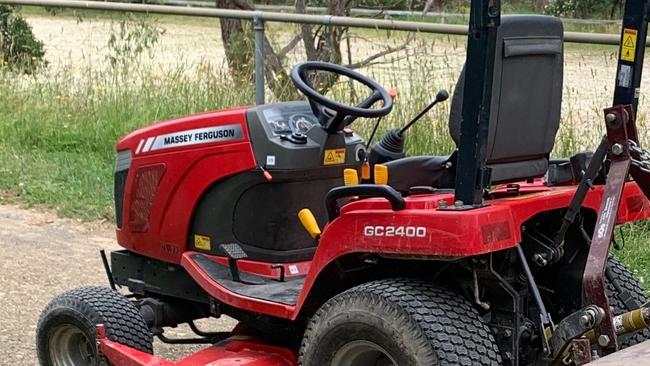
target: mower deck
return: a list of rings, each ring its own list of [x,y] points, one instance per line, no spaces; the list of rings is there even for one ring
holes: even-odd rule
[[[98,349],[104,357],[111,361],[113,365],[128,366],[154,365],[159,366],[192,366],[201,365],[224,366],[296,366],[297,362],[295,352],[285,348],[271,346],[258,341],[253,338],[242,336],[235,336],[176,361],[171,361],[140,351],[110,340],[106,338],[104,326],[98,325],[98,337],[97,341]]]

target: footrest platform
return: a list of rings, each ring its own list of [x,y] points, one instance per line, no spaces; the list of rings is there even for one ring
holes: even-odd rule
[[[233,292],[243,296],[289,305],[295,305],[301,290],[304,283],[304,277],[288,278],[283,282],[273,279],[244,272],[240,272],[241,282],[234,281],[232,278],[230,268],[209,258],[207,255],[200,253],[193,253],[189,257],[210,279],[222,286]]]

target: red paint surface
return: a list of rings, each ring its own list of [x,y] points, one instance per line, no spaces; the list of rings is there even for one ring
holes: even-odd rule
[[[98,348],[101,354],[107,358],[112,365],[127,366],[198,366],[202,365],[219,366],[297,366],[296,353],[292,350],[279,347],[270,346],[251,338],[239,337],[228,339],[221,345],[208,347],[204,349],[177,361],[172,361],[148,354],[102,337],[98,338]]]
[[[249,298],[233,293],[214,282],[190,259],[187,247],[188,232],[194,207],[203,193],[218,180],[255,168],[255,161],[246,124],[245,109],[234,109],[183,118],[142,129],[123,138],[118,144],[118,150],[128,149],[136,150],[140,140],[177,131],[239,123],[244,134],[241,141],[204,144],[156,151],[134,155],[131,169],[157,163],[165,163],[166,170],[152,204],[149,226],[147,233],[133,233],[124,228],[117,231],[118,242],[126,248],[149,257],[180,264],[186,268],[199,285],[215,298],[227,304],[250,311],[291,319],[297,317],[320,272],[335,259],[350,253],[380,253],[410,256],[451,257],[457,258],[484,254],[514,247],[521,241],[521,225],[537,213],[568,207],[577,186],[546,187],[541,180],[518,184],[518,194],[513,195],[511,187],[499,186],[493,192],[494,199],[488,200],[486,207],[464,211],[441,210],[437,207],[440,201],[453,205],[453,194],[446,193],[410,196],[406,198],[406,209],[392,212],[387,201],[379,198],[354,201],[344,206],[339,217],[324,227],[313,261],[289,264],[298,267],[300,276],[306,276],[304,287],[295,306]],[[625,186],[622,202],[618,214],[618,223],[646,219],[650,214],[650,206],[635,182],[628,182]],[[425,237],[371,237],[364,234],[365,226],[426,227]],[[250,261],[240,261],[241,270],[269,277],[279,277],[279,269],[272,270],[269,263]],[[588,192],[583,206],[598,211],[603,187],[598,186]],[[131,197],[132,173],[126,184],[125,197]],[[124,204],[124,222],[129,222],[128,211],[129,204]],[[225,264],[225,258],[211,257],[215,260]]]
[[[233,109],[224,111],[195,115],[158,124],[139,130],[126,136],[119,141],[116,147],[118,151],[131,149],[133,156],[130,171],[135,171],[139,167],[163,162],[166,166],[166,171],[159,184],[157,192],[152,204],[148,230],[144,233],[130,232],[126,226],[117,230],[117,239],[119,244],[126,248],[149,257],[174,263],[180,263],[182,253],[187,250],[187,241],[190,222],[195,205],[205,190],[217,181],[228,176],[253,169],[256,165],[251,146],[245,115],[245,109]],[[244,137],[238,141],[217,142],[165,149],[135,154],[139,143],[143,139],[180,131],[208,127],[215,127],[233,124],[240,124]],[[124,196],[131,197],[133,188],[133,174],[129,174],[126,184]],[[129,203],[125,202],[123,213],[125,223],[129,222]]]

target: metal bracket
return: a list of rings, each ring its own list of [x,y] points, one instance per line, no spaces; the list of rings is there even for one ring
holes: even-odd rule
[[[573,340],[583,335],[590,330],[602,323],[604,313],[603,309],[597,306],[591,305],[577,311],[566,317],[558,324],[549,340],[551,346],[553,363],[561,365],[565,355]]]
[[[255,76],[255,97],[256,105],[263,105],[265,102],[265,69],[264,65],[265,45],[265,27],[263,19],[263,13],[260,11],[256,11],[253,17],[254,43],[255,52],[254,54]]]
[[[609,247],[612,240],[613,232],[617,219],[618,210],[625,183],[627,178],[631,160],[628,147],[628,125],[633,127],[635,123],[631,106],[618,105],[604,110],[607,133],[608,155],[610,164],[600,208],[591,242],[583,277],[583,286],[586,304],[596,305],[604,310],[603,320],[595,330],[596,336],[600,336],[608,342],[599,342],[604,354],[615,352],[618,348],[616,332],[613,323],[613,318],[606,292],[604,274],[609,254]]]
[[[483,191],[489,183],[490,170],[486,165],[486,154],[489,125],[491,100],[497,35],[497,30],[500,23],[500,0],[476,0],[471,2],[465,73],[465,84],[462,111],[461,134],[455,182],[455,201],[460,201],[473,208],[483,203]]]
[[[571,342],[570,349],[570,353],[571,359],[575,365],[580,366],[588,363],[592,361],[591,348],[591,344],[590,340],[586,339],[575,339]]]

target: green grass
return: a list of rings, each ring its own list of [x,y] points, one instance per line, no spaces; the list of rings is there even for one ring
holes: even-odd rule
[[[112,217],[112,168],[114,157],[114,144],[119,137],[133,130],[154,122],[197,112],[251,103],[252,91],[246,87],[236,86],[215,76],[215,70],[208,68],[192,78],[178,71],[155,75],[142,70],[132,70],[128,77],[123,77],[121,73],[108,70],[92,70],[80,77],[64,74],[52,75],[48,78],[24,79],[7,74],[0,78],[0,190],[3,202],[21,202],[34,205],[43,205],[55,209],[60,215],[91,219]]]
[[[617,243],[622,246],[621,250],[612,249],[613,254],[624,262],[634,273],[648,290],[648,286],[644,282],[650,279],[650,245],[648,245],[648,237],[650,237],[650,227],[647,222],[636,223],[622,225],[620,229],[616,231],[615,236]]]
[[[0,195],[0,202],[15,202],[52,208],[60,215],[88,220],[113,217],[112,174],[115,155],[114,144],[122,135],[151,123],[198,112],[252,104],[254,93],[252,88],[233,83],[217,69],[205,63],[198,73],[191,73],[183,66],[162,75],[140,69],[132,69],[126,77],[120,70],[87,70],[81,75],[62,73],[41,75],[35,78],[18,77],[8,73],[0,74]],[[450,153],[452,146],[443,123],[433,120],[415,126],[406,146],[413,153]],[[412,99],[412,103],[398,103],[391,117],[382,123],[376,138],[384,131],[404,121],[428,101],[421,92],[421,97]],[[361,121],[356,122],[358,131],[367,137],[374,121]],[[429,147],[431,128],[442,140]]]

